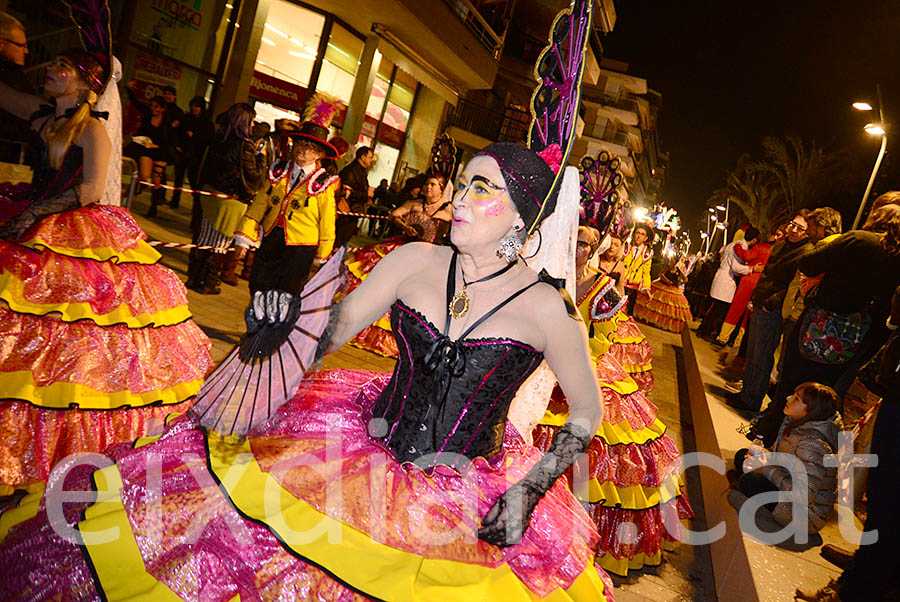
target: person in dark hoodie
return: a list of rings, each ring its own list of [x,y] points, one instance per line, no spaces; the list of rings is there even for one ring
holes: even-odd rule
[[[183,187],[186,174],[192,189],[199,190],[201,185],[200,180],[200,169],[207,150],[213,140],[215,132],[215,127],[207,112],[205,98],[196,95],[189,103],[189,111],[182,116],[180,126],[178,130],[179,143],[177,148],[178,156],[175,166],[174,185],[176,189],[173,194],[170,203],[171,207],[178,208],[180,200],[180,192],[177,188]],[[194,204],[199,206],[200,197],[199,193],[193,193]]]

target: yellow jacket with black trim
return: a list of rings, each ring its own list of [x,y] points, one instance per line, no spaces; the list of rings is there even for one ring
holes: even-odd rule
[[[263,236],[269,235],[276,226],[284,229],[285,242],[286,246],[317,246],[316,259],[326,259],[331,253],[334,245],[336,209],[335,194],[341,185],[338,176],[329,176],[324,169],[318,169],[290,188],[292,162],[278,162],[270,169],[268,175],[269,183],[255,196],[235,234],[236,244],[257,247]]]
[[[652,249],[648,245],[644,245],[640,248],[631,247],[628,251],[623,259],[625,284],[626,288],[637,289],[642,290],[651,288],[651,267],[653,255]]]

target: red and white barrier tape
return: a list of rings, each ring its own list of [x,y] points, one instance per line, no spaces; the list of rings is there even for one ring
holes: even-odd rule
[[[221,253],[226,253],[237,248],[238,247],[230,247],[222,249],[214,246],[204,245],[197,245],[189,243],[182,243],[168,242],[152,240],[148,240],[147,244],[154,247],[186,249],[211,250]],[[362,247],[348,247],[346,251],[351,252],[360,250]]]
[[[201,195],[212,196],[218,198],[236,199],[233,196],[222,193],[190,189],[185,187],[178,187],[161,184],[157,186],[147,181],[140,181],[140,184],[146,185],[152,187],[157,187],[169,190]],[[376,219],[388,219],[390,216],[351,212],[337,211],[337,215],[349,216]]]

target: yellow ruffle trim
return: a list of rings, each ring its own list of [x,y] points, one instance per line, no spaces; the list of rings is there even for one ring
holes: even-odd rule
[[[643,445],[664,435],[667,427],[657,418],[652,425],[636,431],[632,430],[627,420],[623,420],[615,425],[603,420],[595,436],[602,438],[608,445],[631,444]],[[555,413],[548,410],[538,424],[547,426],[562,427],[568,419],[568,413]]]
[[[85,512],[84,520],[76,525],[105,600],[125,600],[143,602],[181,602],[180,598],[170,589],[147,572],[120,496],[122,482],[118,467],[114,465],[92,473],[97,490],[97,499]]]
[[[108,410],[126,407],[140,407],[155,403],[168,404],[179,403],[197,394],[204,380],[203,378],[176,384],[167,388],[140,393],[134,393],[130,391],[102,392],[80,383],[56,382],[46,386],[38,386],[34,383],[31,372],[26,370],[12,372],[0,373],[0,388],[5,398],[23,400],[39,407],[54,409],[68,409],[73,405],[86,410]]]
[[[624,370],[630,374],[646,372],[652,370],[652,362],[644,365],[628,364],[623,364],[621,365]]]
[[[355,261],[347,264],[348,269],[353,276],[362,281],[368,276],[368,272],[364,272],[361,267],[361,261]]]
[[[24,487],[14,488],[8,485],[0,485],[0,495],[6,496],[12,494],[15,489],[25,489],[28,493],[22,498],[17,506],[6,510],[0,514],[0,543],[4,540],[11,528],[36,516],[40,508],[40,503],[43,497],[45,488],[45,484],[40,482],[30,484]]]
[[[588,483],[588,500],[582,500],[594,504],[600,504],[605,507],[639,511],[646,510],[671,501],[681,494],[678,478],[673,474],[664,481],[661,487],[648,487],[641,485],[637,485],[626,487],[618,487],[612,482],[606,482],[602,483],[595,479],[590,479]]]
[[[95,314],[89,302],[45,304],[35,304],[24,298],[24,283],[9,271],[1,271],[0,276],[0,297],[14,312],[40,316],[55,313],[62,321],[71,322],[87,319],[100,326],[110,326],[120,324],[133,328],[169,326],[179,324],[189,319],[192,315],[187,305],[182,305],[155,313],[142,313],[135,316],[125,303],[104,314]]]
[[[117,250],[110,247],[76,248],[63,247],[50,244],[39,236],[19,243],[36,251],[49,250],[60,255],[84,259],[91,259],[99,261],[112,261],[116,263],[137,263],[149,265],[157,263],[161,258],[161,254],[143,240],[139,241],[136,248],[125,250]]]
[[[602,556],[598,556],[597,563],[606,571],[621,577],[627,577],[628,571],[640,570],[647,566],[659,566],[661,563],[661,558],[662,550],[650,556],[643,553],[635,554],[631,559],[625,558],[615,558],[611,554],[607,553]],[[662,546],[663,550],[670,552],[674,550],[674,545],[671,541],[664,540]]]
[[[261,470],[252,456],[249,442],[245,442],[239,449],[219,447],[210,439],[210,465],[221,486],[240,513],[267,526],[286,546],[300,556],[325,569],[345,583],[370,596],[386,600],[411,601],[467,602],[473,600],[531,601],[540,599],[524,585],[505,564],[495,568],[449,560],[428,558],[376,542],[370,535],[317,510],[281,487],[277,480]],[[604,600],[603,584],[591,562],[566,591],[555,590],[543,600],[558,602]],[[315,532],[323,534],[313,541],[309,534]],[[338,537],[339,544],[327,543],[333,537]],[[272,494],[280,491],[280,500]],[[269,492],[267,509],[265,494]]]

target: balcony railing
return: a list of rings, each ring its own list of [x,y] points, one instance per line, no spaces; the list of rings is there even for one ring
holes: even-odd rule
[[[531,123],[531,116],[527,111],[514,107],[506,107],[503,112],[492,110],[471,101],[460,99],[457,104],[448,115],[447,125],[457,127],[492,141],[510,141],[519,142],[524,141]]]
[[[497,33],[472,4],[469,0],[443,0],[463,22],[478,40],[491,54],[494,60],[499,60],[502,52],[505,35],[505,30]]]

